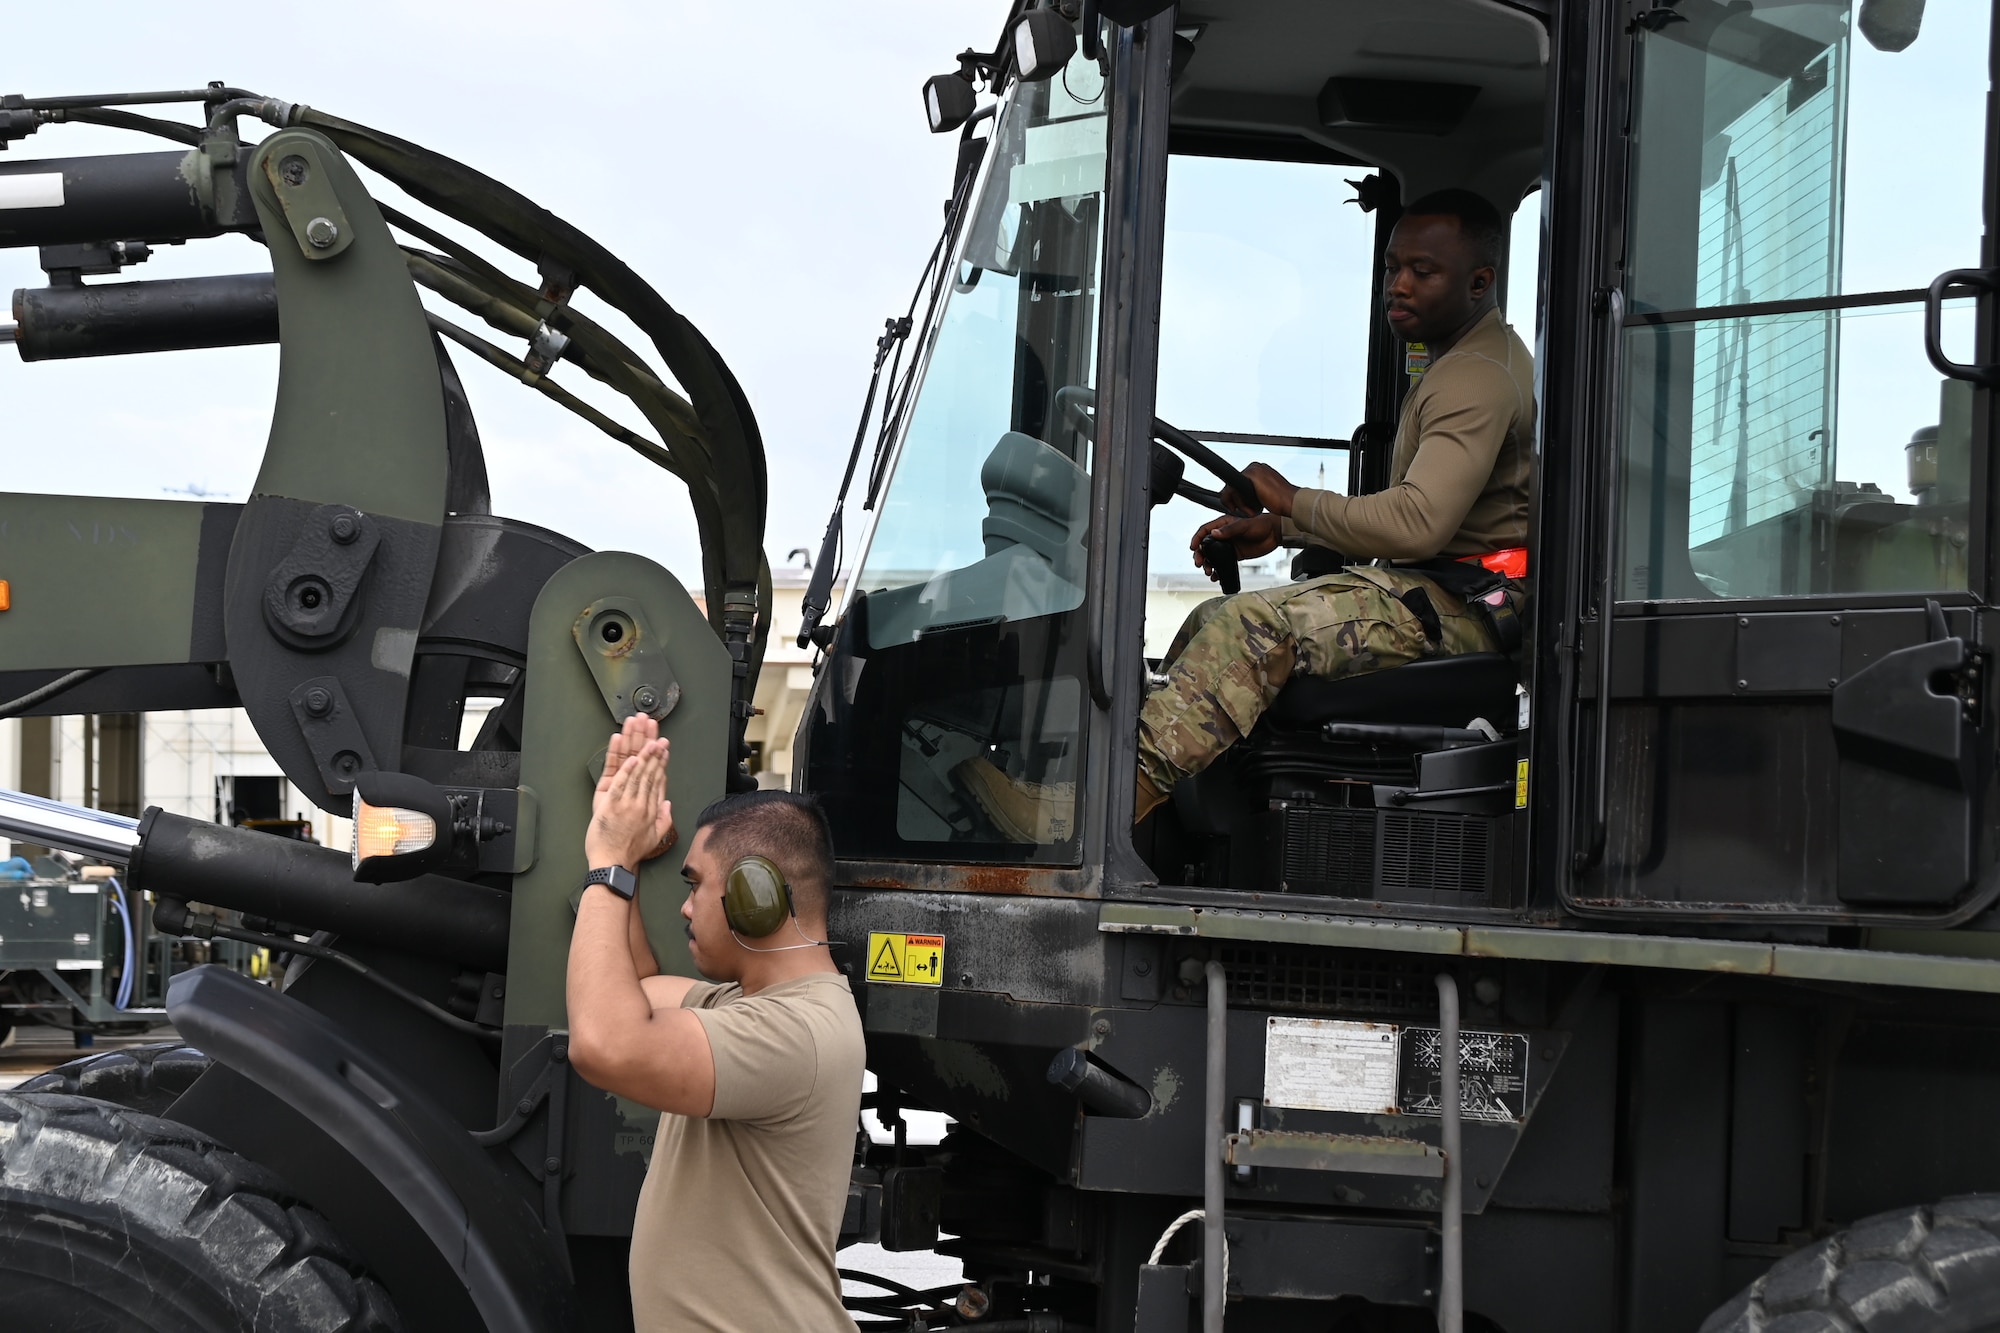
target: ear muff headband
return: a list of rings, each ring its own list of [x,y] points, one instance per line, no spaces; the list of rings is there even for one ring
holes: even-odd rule
[[[752,855],[738,860],[728,873],[723,897],[726,918],[732,930],[753,939],[765,937],[779,930],[795,911],[786,877],[777,865],[765,857]]]

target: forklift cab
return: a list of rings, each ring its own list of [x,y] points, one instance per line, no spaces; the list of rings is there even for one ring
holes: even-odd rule
[[[994,63],[998,107],[967,122],[968,159],[919,357],[891,399],[866,501],[873,516],[798,746],[797,786],[820,794],[857,881],[894,882],[911,861],[978,884],[984,867],[1021,866],[1028,889],[1397,915],[1620,916],[1828,924],[1964,921],[1994,898],[1981,645],[1989,639],[1992,296],[1991,6],[1979,0],[1585,6],[1434,0],[1388,13],[1365,3],[1215,2],[1116,27],[1045,71]],[[1189,437],[1232,467],[1262,459],[1297,483],[1357,493],[1384,487],[1399,408],[1425,363],[1381,318],[1379,256],[1403,200],[1446,185],[1476,189],[1515,219],[1501,277],[1504,313],[1537,353],[1540,431],[1532,625],[1520,654],[1424,662],[1339,682],[1297,678],[1257,730],[1135,831],[1131,808],[1136,710],[1183,615],[1213,592],[1186,553],[1211,481],[1160,456]],[[953,775],[973,757],[1075,800],[1043,842],[1019,842],[984,818]],[[1242,570],[1248,589],[1289,579],[1283,550]]]

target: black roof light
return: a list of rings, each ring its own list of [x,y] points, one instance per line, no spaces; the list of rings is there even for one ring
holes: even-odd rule
[[[933,133],[943,133],[958,129],[971,117],[975,109],[976,96],[971,77],[962,73],[935,75],[923,85],[923,100],[930,128]]]
[[[1018,78],[1025,82],[1036,82],[1048,79],[1064,67],[1077,51],[1078,39],[1075,27],[1056,10],[1044,8],[1030,11],[1017,20],[1012,31],[1012,44]]]

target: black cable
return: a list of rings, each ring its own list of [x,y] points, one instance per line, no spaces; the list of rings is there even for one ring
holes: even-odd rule
[[[108,109],[80,108],[57,112],[52,123],[82,123],[154,135],[192,146],[200,146],[204,132],[198,127],[171,121]]]
[[[83,668],[68,672],[21,696],[0,704],[0,719],[8,718],[39,704],[102,672],[106,668]]]
[[[219,923],[197,922],[183,903],[177,913],[161,911],[170,900],[163,900],[155,909],[154,922],[163,932],[200,939],[216,937],[252,944],[278,952],[288,952],[331,962],[347,968],[401,1000],[420,1009],[448,1027],[493,1042],[501,1040],[501,1032],[460,1017],[400,985],[348,954],[317,944],[236,928]],[[188,930],[179,932],[172,928],[175,915],[187,918]]]
[[[257,99],[258,95],[240,88],[212,86],[204,89],[96,95],[82,95],[22,100],[21,109],[34,110],[59,110],[92,109],[121,106],[224,101],[238,99]]]
[[[660,445],[630,430],[545,377],[536,375],[526,364],[485,340],[434,314],[426,312],[427,322],[441,335],[468,349],[485,361],[540,392],[661,468],[678,477],[682,475],[672,456]]]

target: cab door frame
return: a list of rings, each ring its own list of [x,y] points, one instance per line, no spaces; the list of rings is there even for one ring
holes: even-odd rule
[[[1546,614],[1536,630],[1538,674],[1559,703],[1535,745],[1540,771],[1561,774],[1537,799],[1537,889],[1577,916],[1687,918],[1670,903],[1629,900],[1607,890],[1606,858],[1620,769],[1633,767],[1638,750],[1614,746],[1620,714],[1671,700],[1734,701],[1733,706],[1796,704],[1836,695],[1840,684],[1888,654],[1938,635],[1926,602],[1943,609],[1948,633],[1977,648],[2000,638],[2000,617],[1992,609],[1997,570],[1991,527],[1997,478],[1989,463],[1997,425],[1992,385],[1974,385],[1967,590],[1836,594],[1666,602],[1625,598],[1619,585],[1626,424],[1621,353],[1628,329],[1693,319],[1693,312],[1631,313],[1623,308],[1635,54],[1645,31],[1637,6],[1599,7],[1567,5],[1557,36],[1562,91],[1551,105],[1575,107],[1574,135],[1551,125],[1552,176],[1569,176],[1551,211],[1553,253],[1577,253],[1590,286],[1551,270],[1544,438],[1540,587]],[[1893,904],[1783,906],[1785,922],[1956,925],[2000,898],[2000,872],[1990,837],[1978,839],[1973,882],[1954,900],[1911,912]],[[2000,203],[2000,107],[1991,86],[2000,69],[2000,21],[1989,26],[1981,258],[1988,284],[1977,304],[1975,370],[1989,378],[2000,356],[1993,291]],[[1908,290],[1704,309],[1702,318],[1841,309],[1912,301]],[[1981,773],[1965,794],[1968,816],[1982,827],[1994,824],[1982,741]],[[1599,655],[1606,605],[1615,628],[1610,659]],[[1815,763],[1806,772],[1835,796],[1834,772]],[[1837,816],[1804,840],[1837,838],[1845,821]],[[1989,697],[1976,724],[1990,736],[1995,712]],[[1810,682],[1801,673],[1808,662],[1833,666]],[[1739,914],[1748,919],[1773,919],[1768,907]],[[1613,699],[1608,730],[1598,699]],[[1567,244],[1561,232],[1585,223]]]

